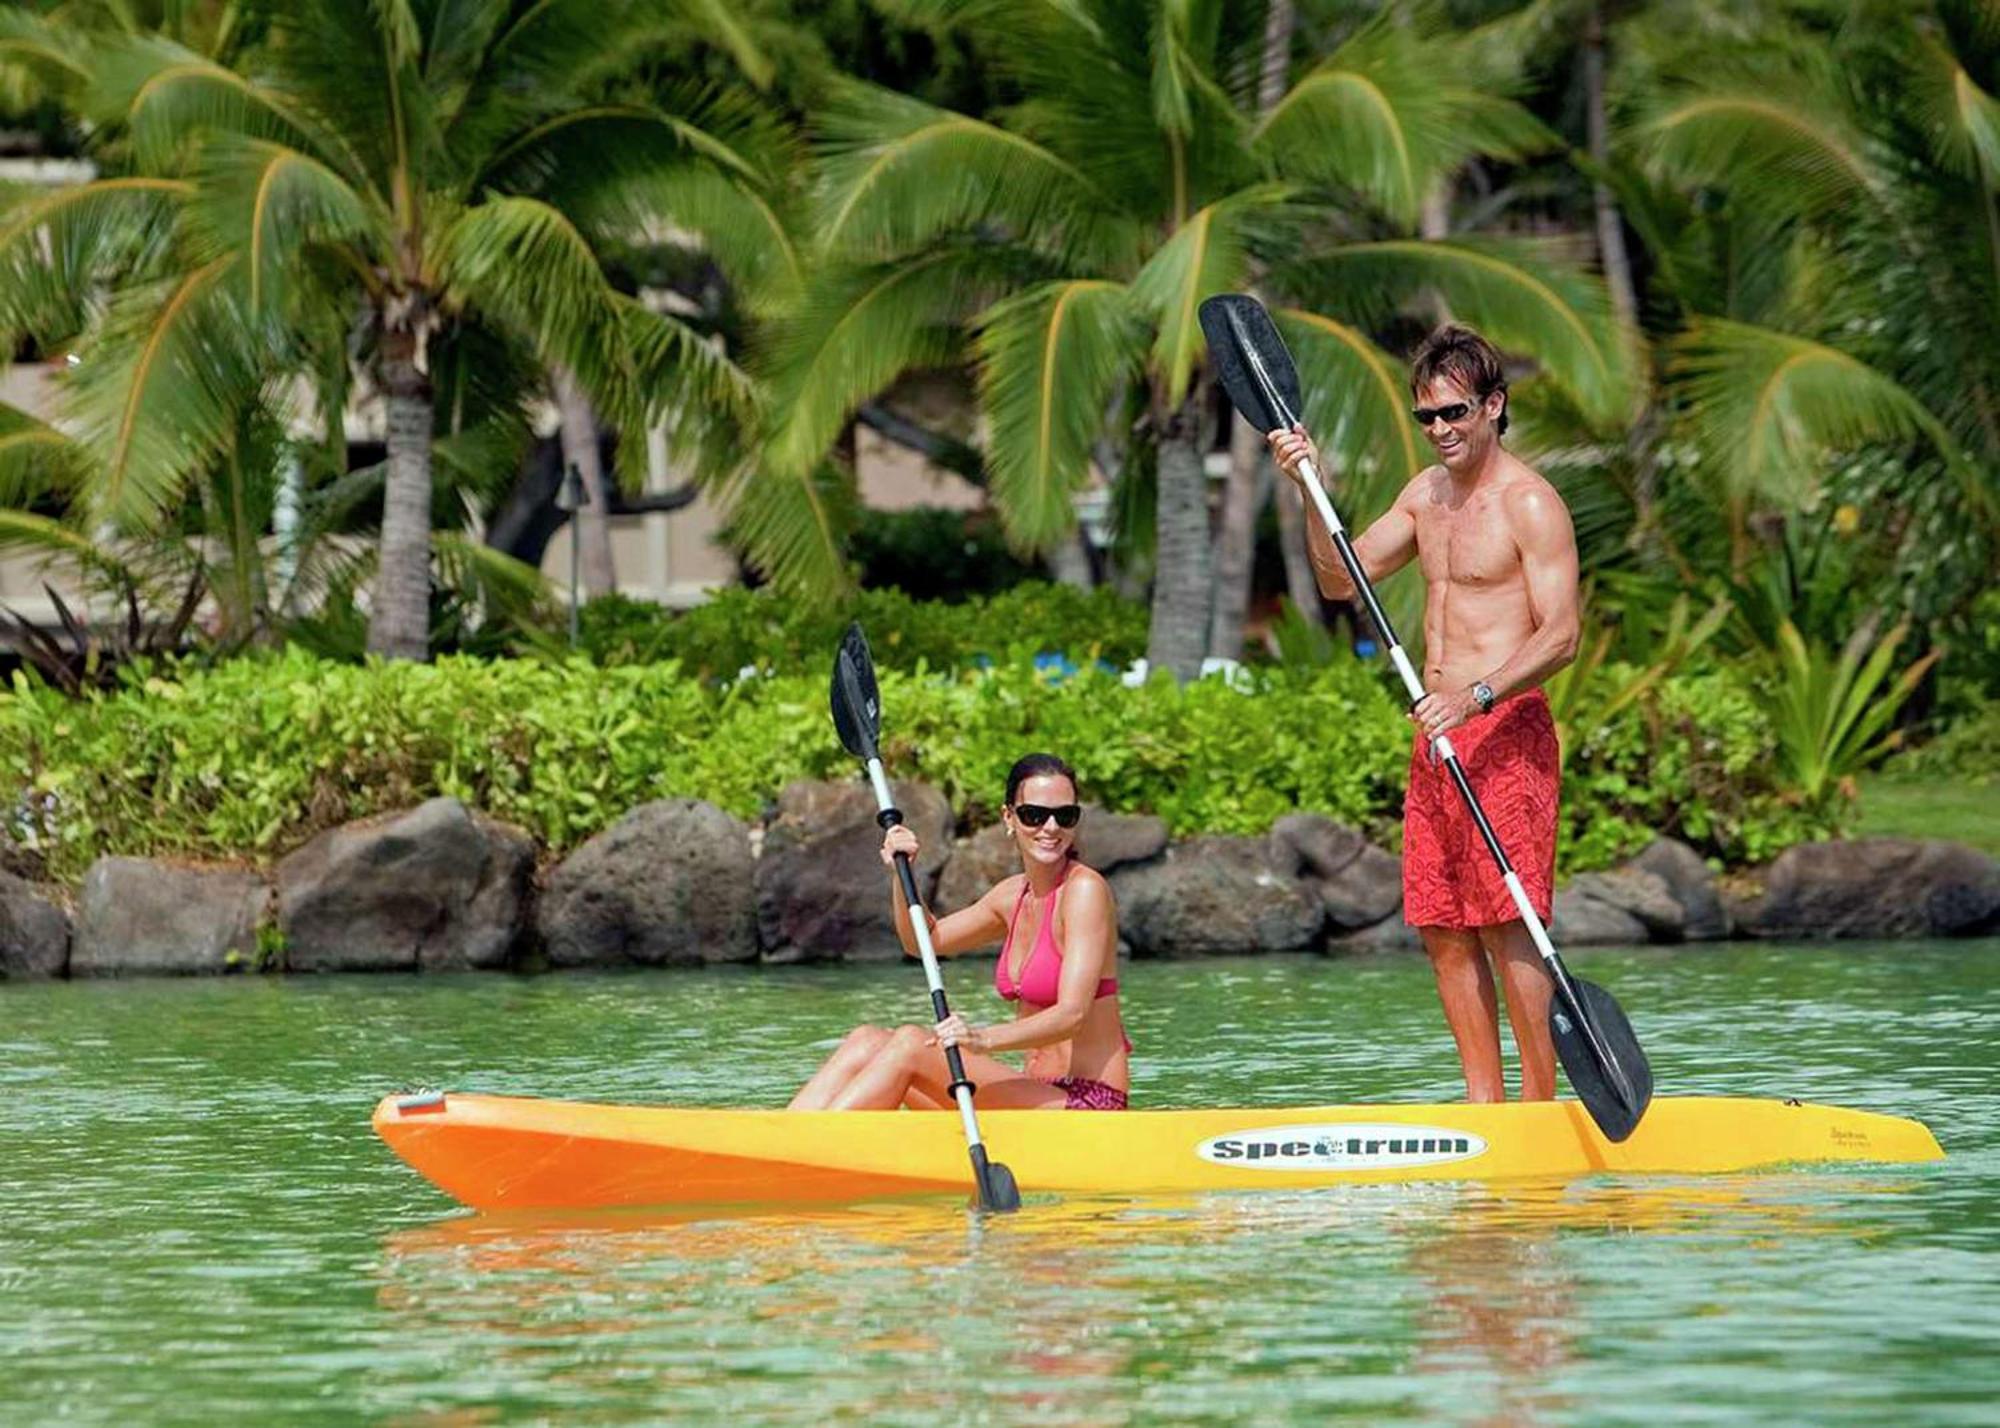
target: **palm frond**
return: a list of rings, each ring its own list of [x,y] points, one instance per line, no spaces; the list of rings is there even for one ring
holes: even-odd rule
[[[1918,82],[1913,96],[1933,131],[1937,156],[1951,171],[1967,177],[1980,177],[1987,188],[2000,188],[2000,101],[1980,85],[1957,56],[1944,45],[1928,38],[1920,40],[1915,69]]]
[[[1205,80],[1204,69],[1190,49],[1188,33],[1189,7],[1184,0],[1165,0],[1153,7],[1150,53],[1152,118],[1161,133],[1184,137],[1192,132],[1195,107],[1193,93]]]
[[[788,474],[767,463],[749,470],[725,495],[730,514],[728,532],[756,568],[775,584],[808,599],[834,599],[851,589],[853,582],[844,551],[859,508],[851,477],[830,463],[823,463],[802,474]]]
[[[96,542],[72,526],[52,518],[21,510],[0,509],[0,551],[40,558],[46,562],[63,564],[129,586],[139,583],[139,575],[112,550]]]
[[[481,61],[498,27],[508,18],[508,9],[486,0],[419,0],[417,20],[422,32],[422,75],[426,87],[435,93],[466,97],[474,91]]]
[[[88,80],[89,71],[81,38],[74,30],[18,8],[0,11],[0,105],[14,112],[32,109],[37,102],[76,93]]]
[[[1377,24],[1365,28],[1294,86],[1256,126],[1252,141],[1271,169],[1280,176],[1343,186],[1363,194],[1399,225],[1414,227],[1424,197],[1435,182],[1478,153],[1512,160],[1554,146],[1556,136],[1503,92],[1439,82],[1435,50],[1403,26]]]
[[[345,142],[350,160],[333,164],[359,190],[374,189],[383,207],[401,209],[428,188],[449,189],[464,176],[445,148],[439,107],[460,92],[445,83],[434,88],[425,82],[426,43],[435,34],[436,15],[419,16],[408,0],[376,0],[345,4],[316,2],[272,6],[270,39],[257,50],[258,72],[268,86],[282,89]]]
[[[1130,285],[1135,308],[1146,315],[1156,329],[1151,361],[1163,380],[1167,403],[1177,406],[1186,393],[1195,366],[1206,350],[1197,314],[1200,301],[1213,294],[1242,288],[1246,280],[1249,233],[1260,211],[1273,209],[1284,202],[1289,191],[1275,185],[1256,185],[1197,211],[1144,264]]]
[[[439,485],[453,488],[468,513],[489,509],[511,489],[519,473],[522,457],[534,438],[532,429],[518,412],[502,413],[433,440],[432,456]]]
[[[91,461],[82,496],[93,515],[149,529],[177,504],[194,472],[233,439],[239,410],[256,395],[261,375],[247,316],[229,299],[232,259],[223,258],[164,281],[126,287],[113,300],[103,328],[81,353],[66,394],[66,406]]]
[[[166,39],[144,36],[104,46],[98,51],[86,108],[97,125],[129,129],[140,166],[156,173],[171,168],[184,154],[191,138],[207,131],[229,132],[284,143],[313,154],[353,179],[361,169],[351,146],[291,93],[253,79]]]
[[[1523,243],[1388,241],[1344,245],[1321,257],[1286,266],[1279,285],[1308,299],[1315,308],[1343,316],[1362,326],[1375,326],[1409,307],[1425,288],[1437,291],[1454,312],[1504,348],[1534,358],[1598,422],[1615,425],[1629,411],[1639,357],[1635,334],[1616,320],[1601,282],[1565,264],[1545,260]]]
[[[727,354],[719,340],[708,338],[671,316],[651,310],[635,300],[619,298],[616,339],[629,360],[629,387],[618,390],[604,406],[605,414],[628,431],[664,426],[674,456],[689,464],[696,479],[711,480],[737,467],[754,444],[762,423],[757,388],[749,376]]]
[[[834,271],[811,283],[798,313],[775,335],[770,360],[770,408],[775,418],[763,459],[788,480],[817,469],[855,407],[909,369],[945,364],[958,350],[958,324],[988,303],[1005,281],[1042,276],[1011,250],[972,246],[942,247],[904,261]]]
[[[1887,182],[1833,96],[1777,86],[1699,89],[1672,97],[1638,127],[1640,151],[1657,170],[1683,182],[1725,185],[1742,201],[1800,217],[1816,218],[1838,212],[1843,204],[1880,204]]]
[[[362,251],[387,252],[386,215],[371,213],[369,204],[336,173],[307,153],[272,141],[221,134],[202,146],[197,162],[198,195],[188,208],[196,229],[214,253],[236,257],[235,279],[246,285],[245,308],[253,322],[285,309],[299,254],[312,245],[361,239]]]
[[[1887,376],[1839,350],[1799,336],[1706,317],[1695,322],[1673,345],[1668,377],[1685,397],[1695,439],[1729,495],[1791,506],[1804,499],[1827,468],[1830,454],[1880,442],[1927,441],[1971,482],[1970,465],[1943,424],[1914,395]]]
[[[774,66],[754,37],[740,22],[734,7],[721,0],[651,0],[662,9],[676,15],[714,45],[732,58],[747,80],[760,89],[768,88],[774,75]]]
[[[20,335],[31,335],[48,347],[73,337],[86,326],[101,289],[130,269],[144,270],[170,243],[179,204],[192,192],[191,185],[172,180],[135,176],[104,179],[52,191],[20,194],[0,209],[0,334],[10,347]]]
[[[1389,504],[1404,483],[1427,463],[1415,429],[1408,416],[1409,393],[1401,366],[1359,330],[1324,315],[1295,308],[1281,308],[1273,316],[1296,358],[1305,406],[1302,418],[1314,435],[1346,518],[1360,526]]]
[[[87,461],[85,453],[66,434],[15,408],[0,402],[0,507],[26,508],[50,493],[76,484]]]
[[[487,619],[520,624],[552,619],[555,603],[553,590],[538,568],[456,531],[433,531],[432,546],[439,583],[475,601]]]
[[[446,144],[467,172],[478,172],[488,155],[543,118],[575,107],[603,86],[606,57],[635,54],[643,34],[673,5],[667,0],[541,0],[504,6],[504,20],[483,39],[475,67],[466,59],[458,63],[471,77],[454,95],[460,101],[440,114]]]
[[[547,203],[524,197],[497,197],[460,211],[436,240],[434,263],[449,302],[473,309],[524,336],[545,359],[570,365],[593,396],[616,389],[625,369],[625,355],[615,344],[619,315],[616,296],[594,252],[568,217]]]
[[[794,295],[801,278],[800,261],[777,194],[778,176],[768,172],[766,152],[777,146],[766,136],[750,134],[752,147],[738,145],[739,134],[704,123],[718,107],[683,115],[648,105],[603,104],[568,111],[523,132],[491,157],[478,182],[506,191],[543,198],[585,228],[643,241],[665,227],[694,234],[756,307],[769,308]],[[739,130],[746,121],[724,114]]]
[[[1104,202],[1088,178],[1067,160],[1019,133],[867,84],[842,84],[817,121],[822,132],[812,227],[824,252],[878,257],[908,251],[942,234],[997,220],[1023,236],[1081,221]]]
[[[1045,548],[1075,529],[1075,513],[1070,499],[1087,478],[1093,443],[1105,427],[1107,402],[1119,377],[1136,371],[1144,352],[1144,326],[1124,285],[1079,278],[1036,285],[995,305],[980,317],[978,342],[980,399],[990,432],[986,452],[991,491],[1011,543],[1022,553]]]

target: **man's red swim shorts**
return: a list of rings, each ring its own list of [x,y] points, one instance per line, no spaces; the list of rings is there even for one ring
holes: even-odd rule
[[[1550,917],[1554,875],[1560,769],[1558,744],[1547,697],[1539,688],[1499,703],[1491,714],[1476,716],[1447,735],[1489,820],[1543,923]],[[1410,926],[1478,927],[1514,921],[1520,914],[1442,758],[1433,760],[1427,740],[1419,732],[1413,752],[1406,801],[1403,859],[1404,919]]]

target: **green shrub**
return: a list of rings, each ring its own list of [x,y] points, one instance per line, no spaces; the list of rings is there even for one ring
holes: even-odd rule
[[[683,612],[617,596],[594,600],[582,607],[580,638],[582,651],[598,664],[617,665],[675,660],[702,679],[729,680],[747,667],[770,673],[824,672],[847,622],[861,621],[880,667],[945,670],[1007,661],[1023,654],[1062,653],[1078,665],[1101,659],[1122,668],[1145,651],[1148,613],[1144,603],[1122,599],[1108,589],[1086,591],[1053,583],[1026,582],[995,594],[952,604],[916,600],[897,590],[864,590],[844,604],[817,604],[739,587],[719,591],[705,604]]]
[[[1883,773],[1896,777],[1947,778],[1984,786],[2000,778],[2000,699],[1976,707],[1931,741],[1895,756],[1883,766]]]
[[[1958,725],[1991,717],[1989,712],[2000,700],[2000,585],[1996,585],[1979,596],[1956,628],[1944,634],[1945,654],[1938,668],[1938,697],[1934,717],[1947,732]]]
[[[866,588],[893,588],[918,599],[960,602],[971,596],[994,593],[1039,577],[1041,567],[1018,560],[1007,548],[996,516],[989,509],[959,510],[934,507],[918,507],[896,511],[864,509],[849,540],[848,557],[859,566],[859,583]]]
[[[1793,843],[1822,838],[1835,831],[1839,800],[1807,804],[1776,784],[1779,739],[1765,704],[1744,674],[1728,668],[1676,675],[1659,683],[1618,718],[1595,725],[1576,748],[1566,749],[1561,863],[1568,871],[1606,866],[1638,850],[1656,833],[1679,837],[1703,853],[1733,864],[1763,862]],[[1606,697],[1632,680],[1634,667],[1610,663],[1595,675]]]
[[[334,824],[449,794],[528,830],[553,854],[570,849],[642,801],[695,795],[752,818],[792,779],[854,776],[829,727],[825,675],[816,670],[707,685],[676,666],[444,658],[431,665],[331,662],[295,651],[208,667],[165,667],[79,701],[20,676],[0,704],[0,769],[17,790],[13,835],[39,844],[56,876],[74,880],[99,853],[273,859]],[[1058,751],[1078,767],[1086,796],[1115,811],[1154,811],[1181,837],[1206,832],[1257,834],[1289,811],[1321,811],[1396,846],[1410,734],[1380,667],[1343,656],[1319,668],[1269,667],[1180,687],[1163,677],[1137,689],[1092,666],[1062,678],[1017,655],[981,671],[882,670],[886,756],[893,771],[937,784],[969,825],[993,817],[1008,764],[1031,747]],[[1565,869],[1604,866],[1665,831],[1731,863],[1758,859],[1830,827],[1829,812],[1790,803],[1774,785],[1774,733],[1756,698],[1736,675],[1672,676],[1570,752],[1565,782]]]

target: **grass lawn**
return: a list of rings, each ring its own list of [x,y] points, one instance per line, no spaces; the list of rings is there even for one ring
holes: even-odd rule
[[[1966,843],[2000,858],[2000,780],[1989,780],[1983,784],[1961,779],[1877,775],[1865,776],[1860,782],[1859,813],[1851,830],[1852,836],[1887,836],[1948,839]]]

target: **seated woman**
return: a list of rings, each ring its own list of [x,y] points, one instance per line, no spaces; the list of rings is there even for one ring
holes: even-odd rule
[[[852,1031],[791,1102],[791,1109],[948,1109],[952,1104],[944,1046],[957,1045],[980,1108],[1119,1110],[1128,1105],[1130,1044],[1124,1034],[1115,975],[1116,915],[1111,890],[1103,877],[1077,860],[1074,845],[1080,812],[1075,774],[1053,755],[1033,754],[1019,760],[1008,775],[1003,821],[1021,858],[1023,872],[1003,879],[971,906],[930,921],[934,949],[941,958],[1000,942],[994,980],[999,996],[1018,1004],[1014,1020],[976,1028],[956,1013],[932,1027],[860,1027]],[[893,871],[895,853],[919,854],[918,840],[908,828],[890,827],[882,845],[899,936],[907,955],[918,955],[908,909]],[[1025,1074],[993,1057],[1002,1051],[1027,1051]]]

